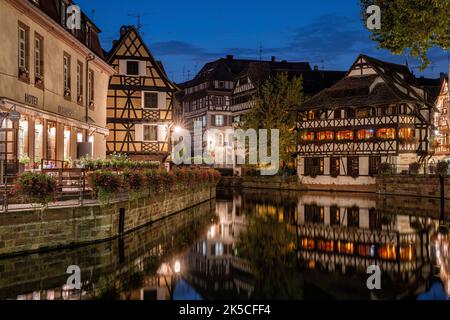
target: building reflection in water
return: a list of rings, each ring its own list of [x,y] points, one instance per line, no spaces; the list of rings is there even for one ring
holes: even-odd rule
[[[216,200],[134,233],[119,241],[99,244],[71,250],[0,260],[0,298],[37,299],[191,299],[308,298],[345,299],[389,299],[414,298],[430,288],[433,276],[440,276],[448,293],[449,267],[449,235],[435,233],[439,225],[439,215],[434,211],[438,206],[429,201],[417,201],[417,207],[408,207],[414,200],[399,198],[389,198],[366,194],[264,192],[255,190],[240,191],[220,192]],[[70,264],[81,264],[83,284],[82,290],[69,290],[64,285],[66,279],[65,268]],[[367,267],[376,264],[382,270],[382,289],[370,292],[366,287]],[[42,266],[45,262],[52,261],[52,257],[64,257],[60,274],[41,268],[41,274],[33,278],[29,266],[34,264]],[[2,276],[12,274],[13,268],[20,276],[9,278]]]

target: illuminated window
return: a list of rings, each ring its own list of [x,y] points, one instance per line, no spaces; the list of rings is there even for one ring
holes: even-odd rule
[[[323,132],[318,132],[318,140],[332,140],[334,136],[334,133],[331,131],[321,131]]]
[[[357,131],[357,136],[358,140],[362,140],[369,139],[373,137],[374,137],[374,130],[372,129],[362,129]]]
[[[47,153],[46,155],[48,160],[56,160],[56,124],[52,122],[48,122],[47,125]]]
[[[394,128],[382,128],[377,131],[377,137],[381,139],[395,139],[396,137],[396,129]]]
[[[308,120],[314,120],[315,118],[315,112],[313,111],[309,111],[307,115]]]
[[[35,162],[40,162],[42,158],[43,138],[43,122],[40,120],[36,120],[35,125],[35,139],[34,144],[35,148],[34,153],[35,158]]]
[[[372,109],[370,108],[361,108],[356,110],[356,118],[360,118],[371,117],[372,115]]]
[[[314,139],[314,132],[303,132],[302,135],[302,140],[305,141],[313,141]]]
[[[88,141],[91,145],[91,154],[93,158],[94,155],[94,136],[92,135],[90,136],[89,137]]]
[[[410,138],[414,138],[415,136],[415,129],[411,128],[403,128],[399,129],[399,137],[402,138],[406,139]]]
[[[354,132],[351,130],[345,130],[343,131],[338,131],[336,134],[336,139],[339,140],[353,140],[354,138]]]
[[[69,159],[70,155],[70,141],[71,133],[70,128],[66,127],[64,130],[64,160],[65,160]]]
[[[19,150],[19,157],[23,157],[27,155],[28,149],[28,123],[27,119],[22,117],[19,122],[18,138]]]
[[[83,142],[83,134],[80,130],[78,133],[77,131],[77,142],[79,143]]]

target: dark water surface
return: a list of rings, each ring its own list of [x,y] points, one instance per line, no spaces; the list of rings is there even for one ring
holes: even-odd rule
[[[0,259],[0,299],[257,299],[413,299],[429,289],[434,280],[440,278],[444,284],[444,290],[448,290],[449,253],[448,236],[438,234],[439,218],[439,200],[413,198],[381,197],[374,194],[332,193],[310,193],[246,190],[218,191],[218,198],[145,227],[116,240],[80,247],[10,258]],[[367,267],[377,265],[381,271],[381,290],[367,289]],[[66,285],[69,275],[65,272],[70,264],[81,268],[81,289],[71,289]]]

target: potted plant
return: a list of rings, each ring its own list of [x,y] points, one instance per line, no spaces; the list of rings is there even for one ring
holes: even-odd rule
[[[47,206],[49,202],[55,198],[57,187],[56,179],[49,175],[41,173],[25,172],[18,179],[16,185],[16,189],[18,194],[22,196],[25,200],[31,203],[38,203]]]
[[[392,174],[392,164],[385,162],[384,162],[379,165],[379,173],[382,175],[387,175]]]
[[[35,86],[41,89],[43,89],[44,85],[44,79],[42,75],[35,75]]]
[[[25,171],[25,167],[30,163],[30,159],[28,155],[26,153],[19,158],[19,174],[21,174]]]
[[[19,78],[21,79],[28,80],[29,78],[29,72],[27,68],[25,67],[20,67],[19,70]]]
[[[410,164],[409,165],[409,173],[413,175],[417,175],[418,174],[421,167],[421,165],[418,161],[414,162]]]

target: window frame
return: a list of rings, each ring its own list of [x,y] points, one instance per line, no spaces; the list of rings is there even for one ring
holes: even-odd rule
[[[83,99],[84,90],[83,81],[84,76],[83,71],[84,65],[82,61],[77,60],[76,80],[77,101],[80,103]]]
[[[225,125],[225,119],[224,115],[218,114],[219,115],[214,115],[215,126],[221,127]],[[221,119],[221,121],[218,121],[218,119]]]
[[[39,34],[35,32],[34,51],[34,61],[35,67],[34,65],[35,74],[35,78],[41,77],[41,80],[44,76],[44,70],[43,51],[44,41],[43,37]],[[39,46],[37,46],[37,43],[39,43]]]
[[[70,99],[71,93],[71,57],[68,53],[64,52],[63,55],[63,85],[64,95],[65,97],[69,97]],[[66,96],[66,90],[69,90],[69,94]]]
[[[18,62],[19,76],[21,76],[20,69],[23,68],[27,71],[28,74],[27,74],[26,78],[29,78],[29,74],[30,70],[29,71],[30,61],[30,55],[29,57],[30,47],[29,36],[30,28],[26,25],[20,21],[18,23],[18,30],[17,28],[18,33],[17,38],[18,52],[17,59],[18,57]],[[23,52],[23,60],[21,57],[21,52]],[[21,36],[22,32],[20,31],[23,31],[23,40]],[[22,50],[21,46],[22,42],[24,47]],[[22,59],[23,61],[23,66],[22,63]]]
[[[92,109],[94,108],[95,96],[95,74],[93,69],[89,69],[88,72],[88,89],[87,87],[89,107]]]
[[[126,60],[125,69],[126,69],[125,71],[127,76],[131,76],[136,77],[140,76],[140,64],[139,60],[134,60],[130,59],[132,60]],[[135,74],[129,73],[129,63],[136,63],[137,67],[137,73]]]
[[[142,141],[147,142],[158,142],[158,125],[156,124],[142,124]],[[147,127],[151,127],[155,128],[156,132],[156,139],[154,140],[148,139],[144,139],[146,138],[145,133],[145,128]]]
[[[151,110],[159,109],[159,96],[158,92],[148,91],[142,91],[142,101],[141,105],[142,109]],[[150,94],[156,96],[156,106],[154,107],[147,107],[145,101],[146,103],[146,98],[145,98],[147,94]]]

